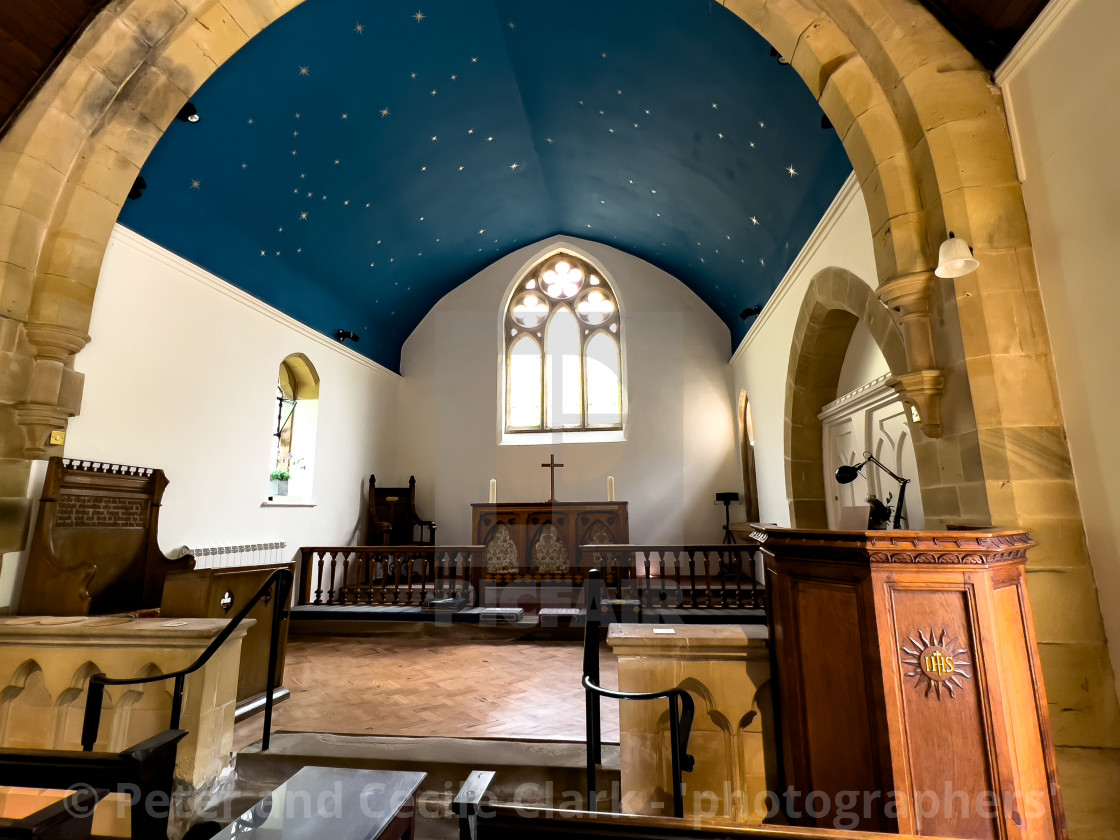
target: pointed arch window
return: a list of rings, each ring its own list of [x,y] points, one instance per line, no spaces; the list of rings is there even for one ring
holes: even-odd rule
[[[317,431],[319,388],[319,376],[312,362],[304,354],[291,354],[280,363],[276,393],[270,479],[270,498],[310,499],[312,493],[315,446]]]
[[[597,269],[574,255],[561,252],[542,260],[520,279],[511,297],[505,313],[505,427],[507,432],[621,430],[622,426],[621,321],[616,294]]]

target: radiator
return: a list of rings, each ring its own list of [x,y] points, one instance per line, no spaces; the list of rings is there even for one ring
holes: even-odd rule
[[[222,568],[233,568],[284,563],[289,559],[285,553],[286,542],[282,540],[255,543],[222,545],[208,544],[185,545],[180,548],[179,555],[190,554],[194,556],[196,562],[195,569]]]

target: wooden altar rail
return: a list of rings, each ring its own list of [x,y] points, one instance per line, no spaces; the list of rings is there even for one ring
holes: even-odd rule
[[[454,546],[403,546],[301,547],[301,582],[297,603],[304,605],[420,606],[430,600],[465,599],[472,606],[477,596],[471,585],[472,569],[485,566],[485,547],[476,545]]]
[[[616,570],[612,596],[620,599],[637,598],[645,608],[720,608],[761,609],[764,605],[764,589],[754,556],[759,547],[757,543],[734,544],[658,545],[582,545],[580,549],[580,567]]]

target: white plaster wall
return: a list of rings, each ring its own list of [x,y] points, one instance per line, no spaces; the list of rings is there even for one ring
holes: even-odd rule
[[[751,403],[756,442],[755,453],[761,521],[790,526],[784,459],[784,429],[786,386],[792,337],[804,295],[813,276],[827,267],[844,268],[874,286],[876,275],[869,219],[863,198],[853,174],[844,185],[798,257],[736,351],[731,364],[735,395],[745,390]],[[874,366],[860,355],[854,356],[848,376],[855,376],[862,368]],[[741,491],[741,478],[735,486]]]
[[[859,321],[854,328],[838,379],[837,390],[838,397],[848,393],[890,372],[889,365],[864,322]]]
[[[547,501],[550,474],[539,466],[553,453],[565,467],[557,471],[556,497],[561,501],[605,500],[607,475],[616,476],[616,497],[629,503],[631,539],[636,542],[721,541],[724,508],[714,506],[715,492],[741,488],[736,465],[733,414],[727,365],[730,349],[729,330],[704,303],[676,279],[642,261],[604,245],[570,238],[555,238],[523,248],[493,264],[441,299],[408,340],[403,351],[398,464],[402,476],[417,475],[419,513],[437,520],[439,543],[470,542],[471,503],[487,501],[489,478],[497,478],[499,501]],[[629,402],[626,441],[540,445],[500,445],[498,390],[502,348],[499,317],[512,283],[539,258],[563,246],[599,265],[619,297],[622,315],[624,380]]]
[[[1114,43],[1120,28],[1120,4],[1113,0],[1065,0],[1052,2],[996,75],[1007,104],[1027,212],[1071,455],[1112,661],[1120,685],[1120,455],[1116,442],[1116,421],[1120,414],[1120,391],[1115,387],[1120,338],[1116,325],[1120,296],[1116,265],[1120,264],[1120,168],[1117,164],[1117,139],[1120,135],[1120,53]]]
[[[70,422],[64,452],[65,456],[163,468],[169,480],[160,517],[159,543],[165,552],[184,544],[235,544],[284,539],[293,558],[301,545],[345,545],[351,542],[362,511],[362,489],[370,473],[393,473],[399,377],[240,292],[219,279],[119,226],[107,250],[92,313],[89,345],[77,355],[75,367],[86,375],[81,414]],[[284,356],[302,352],[313,362],[321,381],[312,507],[261,507],[268,494],[277,373]],[[0,598],[11,601],[18,563],[5,561]]]

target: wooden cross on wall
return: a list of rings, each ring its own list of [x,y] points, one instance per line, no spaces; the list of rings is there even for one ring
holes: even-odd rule
[[[556,502],[555,493],[555,469],[564,467],[564,464],[555,462],[555,454],[550,455],[550,462],[541,464],[541,467],[548,468],[550,469],[550,502]]]

